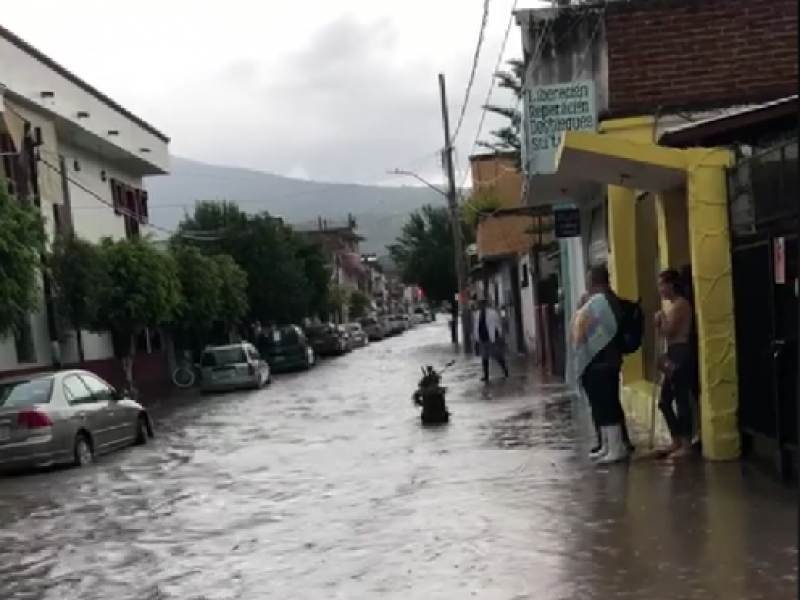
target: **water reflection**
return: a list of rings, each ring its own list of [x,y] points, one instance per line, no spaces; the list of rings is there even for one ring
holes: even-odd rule
[[[0,599],[127,600],[407,599],[581,599],[685,600],[714,598],[783,600],[796,591],[796,520],[793,498],[762,480],[743,475],[737,465],[683,465],[679,468],[643,462],[601,469],[588,465],[575,416],[578,401],[561,385],[537,385],[533,377],[517,376],[483,387],[473,362],[465,359],[446,375],[454,419],[448,429],[421,430],[409,398],[421,364],[444,364],[450,356],[444,327],[431,326],[359,351],[304,374],[282,378],[261,393],[209,398],[158,413],[160,435],[152,446],[111,457],[91,469],[3,480],[0,492]]]

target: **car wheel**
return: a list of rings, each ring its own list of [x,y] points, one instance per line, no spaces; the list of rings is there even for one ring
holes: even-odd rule
[[[150,438],[150,430],[147,418],[144,414],[140,414],[137,421],[135,441],[135,445],[139,446],[146,445]]]
[[[88,435],[84,433],[79,433],[76,437],[74,442],[73,457],[73,462],[76,467],[84,467],[94,463],[94,451]]]

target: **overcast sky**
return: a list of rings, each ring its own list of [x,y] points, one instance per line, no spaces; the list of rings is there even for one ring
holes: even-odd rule
[[[442,172],[435,153],[443,145],[436,73],[445,73],[454,127],[462,104],[481,18],[483,0],[406,0],[402,2],[367,0],[307,0],[295,4],[270,0],[41,0],[10,3],[2,9],[4,25],[171,137],[173,154],[208,162],[245,167],[314,180],[401,183],[384,172],[396,167],[414,170],[439,181]],[[513,0],[493,0],[481,59],[471,101],[457,143],[458,170],[462,173],[477,131],[478,122],[510,14]],[[520,55],[520,33],[514,24],[505,55],[511,57]],[[513,101],[500,91],[492,98],[505,104]],[[527,8],[541,3],[522,0],[517,7]]]

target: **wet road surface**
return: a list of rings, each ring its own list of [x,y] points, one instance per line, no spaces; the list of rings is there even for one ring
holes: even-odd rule
[[[647,462],[598,470],[585,460],[586,437],[573,401],[562,386],[537,384],[533,377],[518,373],[485,389],[477,381],[475,361],[463,359],[445,375],[454,422],[446,430],[421,431],[410,398],[421,364],[443,365],[451,356],[445,324],[433,324],[330,361],[310,372],[278,377],[265,391],[181,401],[156,412],[159,437],[150,445],[105,458],[92,468],[0,479],[0,600],[273,600],[400,600],[539,600],[647,600],[740,599],[789,600],[797,591],[797,523],[795,498],[777,485],[743,472],[738,465],[688,465],[669,467]]]

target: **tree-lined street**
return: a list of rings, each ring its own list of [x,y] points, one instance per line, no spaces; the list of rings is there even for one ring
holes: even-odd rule
[[[410,398],[422,364],[442,365],[453,357],[445,324],[441,321],[355,352],[306,373],[285,376],[258,392],[166,401],[152,408],[158,435],[150,445],[101,459],[93,467],[3,479],[0,493],[0,598],[7,600],[236,600],[365,598],[452,600],[456,598],[584,600],[623,598],[634,600],[783,599],[796,591],[796,511],[784,490],[743,477],[740,465],[699,464],[678,469],[642,462],[603,471],[586,463],[575,402],[562,384],[542,384],[520,364],[509,381],[480,385],[473,360],[462,359],[445,375],[453,421],[447,429],[421,430]]]

